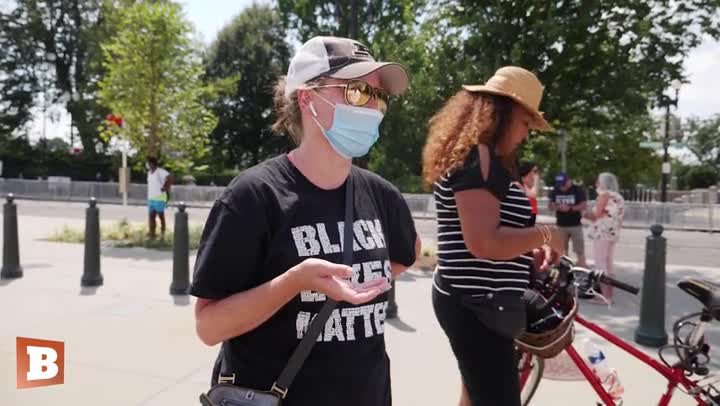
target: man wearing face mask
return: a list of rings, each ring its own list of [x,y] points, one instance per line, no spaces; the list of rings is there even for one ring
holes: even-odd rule
[[[304,44],[293,58],[286,77],[279,79],[275,95],[276,131],[292,136],[298,148],[244,171],[230,185],[214,205],[206,223],[196,261],[191,293],[197,297],[196,314],[197,334],[206,345],[223,344],[212,380],[247,388],[270,391],[283,398],[282,406],[305,405],[387,406],[391,404],[389,364],[384,341],[384,322],[390,278],[406,270],[415,260],[419,250],[419,241],[407,203],[397,188],[374,173],[352,166],[352,159],[366,155],[379,137],[379,126],[389,107],[389,97],[404,93],[408,85],[407,71],[400,64],[376,62],[365,45],[351,39],[317,36]],[[293,380],[278,379],[301,340],[307,333],[313,346]],[[326,303],[330,304],[327,322],[322,323],[318,338],[308,334],[309,327]],[[346,208],[353,216],[347,226]],[[350,247],[352,262],[345,266]]]
[[[149,239],[156,239],[156,217],[160,218],[161,228],[161,238],[165,239],[166,223],[164,214],[165,208],[169,198],[169,191],[173,179],[171,174],[163,168],[158,166],[158,161],[156,157],[149,157],[146,164],[147,174],[148,205],[149,213]]]

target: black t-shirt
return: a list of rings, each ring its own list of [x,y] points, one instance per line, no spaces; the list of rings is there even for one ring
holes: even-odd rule
[[[345,185],[333,190],[322,190],[310,182],[290,162],[286,154],[245,171],[232,182],[211,210],[203,234],[197,257],[191,293],[202,298],[218,299],[253,288],[271,280],[307,258],[315,257],[338,263],[343,263],[342,247],[343,243]],[[283,405],[354,406],[382,406],[391,404],[389,364],[385,349],[384,322],[388,298],[385,292],[369,303],[358,305],[339,302],[310,354],[290,388]],[[361,282],[391,275],[391,261],[408,266],[414,264],[416,231],[408,206],[398,189],[377,175],[353,166],[351,172],[354,184],[354,222],[353,279]],[[267,391],[278,377],[314,317],[323,305],[325,295],[304,290],[269,319],[254,330],[229,340],[223,345],[226,364],[222,373],[236,373],[236,384]]]
[[[567,191],[563,191],[556,187],[549,195],[549,200],[557,204],[565,204],[569,206],[573,206],[585,201],[586,201],[586,196],[584,190],[573,183]],[[572,210],[567,212],[556,211],[557,226],[569,227],[581,225],[581,212]]]

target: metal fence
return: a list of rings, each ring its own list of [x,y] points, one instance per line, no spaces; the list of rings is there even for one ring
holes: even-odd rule
[[[86,201],[91,197],[95,197],[100,203],[117,203],[122,201],[122,196],[120,192],[118,183],[106,182],[72,182],[16,179],[0,179],[0,194],[12,193],[19,198],[60,201]],[[224,191],[224,187],[176,185],[172,187],[171,196],[173,201],[183,201],[191,205],[200,206],[210,206]],[[132,204],[144,204],[147,199],[147,186],[143,184],[130,184],[128,191],[128,201]]]
[[[669,229],[675,229],[709,231],[720,231],[720,205],[717,190],[712,190],[708,193],[702,194],[697,193],[686,203],[671,202],[665,203],[654,201],[626,201],[624,223],[625,227],[637,227],[646,228],[654,224],[662,224]],[[412,195],[406,194],[405,197],[411,210],[417,215],[424,216],[431,218],[435,217],[435,207],[432,195]],[[547,198],[541,198],[538,202],[539,215],[554,216],[554,212],[550,211]],[[587,206],[592,207],[595,201],[590,201]]]
[[[671,202],[665,203],[653,201],[646,202],[638,201],[626,201],[624,205],[625,214],[624,219],[624,226],[646,228],[654,224],[661,224],[670,229],[709,231],[720,231],[720,204],[714,203],[679,203]],[[539,204],[539,214],[555,216],[549,209],[547,199],[540,199]],[[588,205],[592,207],[594,202],[590,201]]]
[[[686,192],[683,196],[676,198],[674,202],[662,203],[655,201],[625,201],[625,225],[629,227],[644,227],[659,223],[671,228],[713,231],[720,231],[720,194],[714,189]],[[14,193],[17,198],[58,201],[86,201],[93,196],[101,203],[120,203],[122,199],[117,183],[105,182],[72,182],[64,180],[42,180],[8,179],[0,178],[0,194]],[[225,187],[176,185],[172,187],[171,197],[174,202],[182,201],[189,205],[209,207],[224,191]],[[435,218],[435,204],[432,194],[403,194],[413,215],[431,218]],[[132,204],[142,204],[146,203],[147,189],[145,184],[131,184],[129,188],[128,201]],[[547,198],[541,198],[538,203],[540,215],[555,215],[549,210]]]

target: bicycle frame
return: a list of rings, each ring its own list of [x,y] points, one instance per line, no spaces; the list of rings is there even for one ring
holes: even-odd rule
[[[668,382],[667,389],[661,398],[658,404],[660,406],[668,406],[671,399],[676,388],[681,385],[688,391],[698,389],[697,384],[686,377],[683,369],[679,368],[670,368],[642,352],[631,345],[595,324],[576,314],[575,321],[636,358],[645,364],[650,366],[666,378]],[[565,350],[606,406],[617,406],[608,392],[603,387],[599,379],[585,362],[572,345],[565,349]],[[697,401],[699,406],[709,406],[706,402],[701,399],[698,394],[692,396]]]
[[[520,386],[521,388],[525,386],[532,370],[530,368],[532,360],[531,357],[527,356],[523,361],[523,365],[519,368],[520,374],[519,378],[520,380]]]

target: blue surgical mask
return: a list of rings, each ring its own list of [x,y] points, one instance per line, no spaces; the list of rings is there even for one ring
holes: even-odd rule
[[[316,123],[321,129],[336,152],[347,159],[361,157],[367,154],[371,148],[379,138],[379,127],[384,117],[382,113],[376,109],[352,106],[343,104],[336,104],[334,114],[332,128],[325,130],[313,116],[313,118]],[[332,104],[323,98],[328,104]]]

